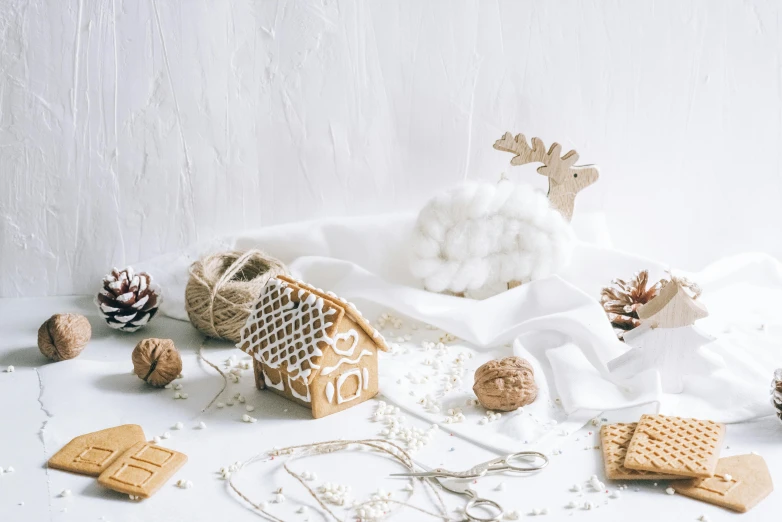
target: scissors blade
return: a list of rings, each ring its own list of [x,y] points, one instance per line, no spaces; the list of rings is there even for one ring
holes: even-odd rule
[[[391,477],[409,477],[428,478],[441,476],[441,474],[435,471],[428,471],[426,472],[413,472],[399,473],[395,473],[388,475]]]
[[[469,479],[457,478],[435,477],[442,487],[447,490],[456,494],[465,495],[472,497],[474,496],[474,492],[471,488],[472,481]]]

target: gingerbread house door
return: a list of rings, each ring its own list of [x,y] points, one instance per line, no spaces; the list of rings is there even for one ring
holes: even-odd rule
[[[368,388],[369,378],[369,373],[367,367],[353,367],[334,377],[326,383],[326,397],[329,403],[337,406],[357,400],[360,400],[363,391]]]

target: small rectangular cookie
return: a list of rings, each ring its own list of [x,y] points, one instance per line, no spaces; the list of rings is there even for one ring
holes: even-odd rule
[[[699,478],[673,483],[672,486],[677,493],[742,513],[746,512],[755,506],[773,491],[773,483],[767,466],[763,458],[758,455],[748,454],[719,459],[714,477],[708,478]]]
[[[106,429],[76,437],[48,460],[48,467],[92,476],[98,476],[113,462],[136,443],[146,441],[142,428],[137,425],[129,424]]]
[[[725,428],[724,424],[703,420],[655,415],[643,415],[636,428],[627,450],[624,466],[629,469],[648,471],[688,477],[710,477],[714,474],[724,438]]]
[[[638,423],[617,423],[602,426],[600,432],[606,478],[612,480],[662,480],[681,479],[682,477],[676,475],[629,469],[624,466],[625,457],[629,443]]]
[[[179,452],[159,446],[153,443],[143,442],[135,445],[131,448],[104,471],[97,480],[100,484],[113,490],[142,498],[147,498],[151,496],[177,471],[187,462],[187,456]]]

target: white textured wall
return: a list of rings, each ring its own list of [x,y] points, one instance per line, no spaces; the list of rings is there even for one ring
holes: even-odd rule
[[[668,2],[375,1],[35,0],[0,0],[0,296],[89,293],[109,266],[132,262],[224,233],[317,216],[370,213],[417,207],[430,195],[465,178],[496,179],[510,158],[490,146],[506,130],[521,131],[578,148],[583,160],[601,165],[603,179],[580,196],[576,211],[605,210],[617,246],[688,268],[737,251],[764,250],[782,256],[782,174],[782,34],[778,2]],[[539,182],[533,171],[510,175]]]

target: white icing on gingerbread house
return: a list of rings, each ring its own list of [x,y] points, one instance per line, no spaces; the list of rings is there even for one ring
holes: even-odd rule
[[[317,418],[339,411],[373,397],[378,392],[377,373],[377,350],[389,351],[382,337],[352,304],[330,292],[325,292],[300,281],[283,276],[270,278],[261,292],[243,329],[238,347],[253,357],[258,388],[268,388],[312,409],[313,416]]]

